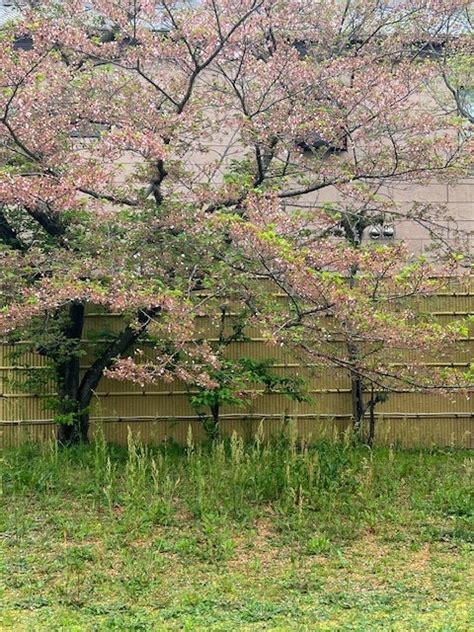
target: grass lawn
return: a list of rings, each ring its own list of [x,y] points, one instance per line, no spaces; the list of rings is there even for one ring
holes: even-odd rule
[[[222,630],[413,630],[466,631],[474,629],[472,545],[472,453],[446,450],[405,451],[322,444],[308,448],[287,437],[266,445],[257,440],[248,446],[236,439],[206,447],[190,446],[185,450],[173,445],[149,451],[132,442],[127,450],[109,447],[102,442],[70,450],[59,450],[54,446],[29,446],[4,451],[0,458],[1,491],[0,528],[0,630]]]

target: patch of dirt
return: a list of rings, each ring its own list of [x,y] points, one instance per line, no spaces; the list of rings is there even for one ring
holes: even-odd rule
[[[274,546],[271,542],[276,536],[276,531],[269,519],[261,518],[255,524],[250,534],[248,532],[234,538],[236,548],[234,556],[228,563],[229,567],[237,570],[251,563],[259,562],[262,566],[266,566],[270,564],[274,565],[277,559],[282,556],[282,551],[281,547]]]

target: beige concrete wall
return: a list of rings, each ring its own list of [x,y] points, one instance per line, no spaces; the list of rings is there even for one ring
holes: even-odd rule
[[[415,202],[430,203],[439,207],[436,221],[450,229],[451,235],[454,239],[458,231],[465,233],[462,237],[468,246],[470,252],[474,253],[474,177],[461,180],[455,184],[440,183],[434,182],[422,185],[402,183],[393,184],[380,190],[379,194],[395,201],[400,207],[401,212],[407,213]],[[415,222],[408,220],[395,220],[393,224],[395,231],[395,240],[400,240],[406,243],[410,251],[417,255],[428,250],[431,242],[429,231]],[[339,202],[345,199],[335,187],[329,187],[314,195],[303,198],[303,204],[318,204]],[[366,233],[366,238],[370,241],[369,237]]]

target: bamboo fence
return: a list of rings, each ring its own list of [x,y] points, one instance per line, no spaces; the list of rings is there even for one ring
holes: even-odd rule
[[[286,375],[306,377],[311,402],[297,403],[277,394],[260,394],[245,409],[228,407],[222,410],[222,434],[227,435],[235,431],[246,437],[254,436],[261,424],[266,435],[279,431],[290,417],[294,419],[300,434],[308,440],[324,437],[337,438],[343,436],[351,424],[351,397],[348,377],[337,369],[320,371],[302,366],[284,350],[269,349],[257,331],[252,331],[247,342],[234,342],[230,350],[233,357],[274,358],[276,371]],[[189,393],[183,383],[159,384],[143,389],[136,385],[103,378],[95,395],[91,415],[93,433],[100,429],[108,441],[125,444],[130,431],[146,443],[155,444],[171,439],[184,444],[191,428],[195,441],[204,438],[202,426],[189,402]],[[450,396],[412,392],[407,390],[391,394],[387,401],[378,405],[376,411],[376,442],[380,444],[397,444],[407,447],[440,445],[473,448],[474,406],[472,400],[461,394]],[[0,345],[0,446],[17,445],[26,441],[46,441],[55,435],[55,425],[47,402],[53,391],[53,380],[45,381],[44,391],[36,394],[22,390],[22,376],[46,375],[47,368],[44,358],[32,353],[15,353],[16,360],[12,361],[12,352],[20,350],[18,344],[14,346]],[[446,293],[431,297],[425,307],[442,323],[473,314],[474,301],[474,276],[464,284],[453,287]],[[468,338],[459,341],[449,357],[432,365],[468,367],[474,357],[474,327]],[[120,327],[120,319],[91,310],[87,314],[84,338],[85,349],[95,332]],[[86,354],[82,360],[84,371],[91,358]]]

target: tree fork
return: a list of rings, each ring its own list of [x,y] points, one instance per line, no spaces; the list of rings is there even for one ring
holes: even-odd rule
[[[154,316],[159,312],[159,308],[140,311],[137,318],[138,324],[128,324],[105,349],[95,361],[87,370],[78,384],[76,396],[77,408],[77,430],[78,440],[84,442],[88,442],[88,434],[90,423],[90,406],[93,395],[103,375],[104,370],[110,367],[116,358],[120,357],[124,353],[133,345],[144,332]]]

